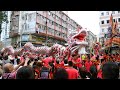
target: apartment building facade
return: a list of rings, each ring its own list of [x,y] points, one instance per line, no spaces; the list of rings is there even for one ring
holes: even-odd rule
[[[11,45],[18,47],[24,46],[23,45],[27,42],[31,42],[36,46],[46,45],[50,46],[54,44],[52,43],[58,43],[64,45],[66,42],[67,34],[69,31],[70,30],[76,30],[78,26],[80,27],[82,27],[78,24],[67,15],[64,12],[60,11],[12,11],[11,18],[11,22],[9,36],[11,39]]]
[[[108,48],[106,48],[105,43],[110,37],[109,38],[105,36],[108,35],[109,31],[108,27],[109,28],[110,27],[110,23],[109,22],[111,14],[112,14],[113,18],[113,21],[116,22],[117,20],[118,25],[117,29],[120,34],[120,11],[100,11],[100,21],[99,26],[100,24],[100,36],[99,34],[100,38],[99,36],[99,41],[104,49],[108,50]],[[112,53],[113,53],[120,52],[118,51],[120,47],[118,45],[114,44],[111,46]]]

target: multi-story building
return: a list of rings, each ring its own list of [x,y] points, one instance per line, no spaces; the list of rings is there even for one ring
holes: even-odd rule
[[[87,34],[86,41],[88,42],[88,46],[86,47],[86,51],[89,53],[94,53],[93,50],[93,46],[97,41],[97,36],[92,33],[91,31],[87,31],[88,35]]]
[[[11,41],[10,40],[9,35],[10,25],[10,21],[11,11],[6,11],[7,18],[7,22],[3,22],[2,25],[2,27],[1,38],[0,38],[2,42],[4,47],[9,46]]]
[[[75,30],[76,30],[78,26],[80,27],[82,27],[78,24],[67,15],[64,12],[60,11],[12,11],[11,18],[11,26],[9,35],[11,39],[11,44],[16,46],[19,47],[23,46],[26,42],[32,42],[35,46],[46,45],[46,44],[50,46],[54,43],[58,43],[64,45],[64,43],[66,43],[65,39],[67,38],[67,34],[70,29]]]
[[[99,40],[101,44],[104,49],[108,50],[108,48],[106,48],[105,43],[109,38],[106,37],[106,36],[108,33],[109,32],[108,29],[110,27],[110,23],[109,22],[111,14],[112,14],[113,18],[113,22],[116,22],[117,20],[118,24],[118,32],[120,32],[120,11],[100,11],[100,24],[99,22],[100,28],[100,33],[99,37],[100,35]],[[114,49],[113,52],[114,53],[118,50],[119,46],[117,47],[113,47],[117,45],[114,44],[110,47],[112,47],[111,50]]]

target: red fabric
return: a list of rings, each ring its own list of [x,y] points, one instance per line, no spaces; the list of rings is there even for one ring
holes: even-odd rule
[[[64,61],[61,61],[60,63],[61,67],[64,67]]]
[[[52,60],[52,58],[48,57],[44,59],[43,62],[45,67],[48,67],[49,66],[49,62],[53,61]]]
[[[102,79],[102,71],[101,69],[98,73],[97,77]]]
[[[64,70],[65,69],[69,68],[69,66],[64,66]]]
[[[38,75],[38,78],[40,78],[40,70],[39,72],[36,68],[35,71]]]
[[[53,74],[54,73],[50,72],[50,78],[53,79]]]
[[[55,64],[56,63],[56,59],[52,57],[52,62],[53,60]]]
[[[68,74],[68,79],[78,79],[79,74],[77,70],[73,68],[67,68],[66,70]]]
[[[92,62],[90,60],[89,62],[87,61],[86,60],[85,65],[87,72],[90,72],[90,67],[92,66]]]
[[[72,60],[72,62],[78,63],[73,65],[76,66],[78,66],[76,67],[81,68],[82,67],[81,58],[77,58],[76,60]]]
[[[21,55],[20,60],[21,62],[25,60],[24,59]]]
[[[62,66],[59,64],[55,64],[55,68],[60,68]]]
[[[72,60],[71,55],[68,59],[68,61],[71,61]]]

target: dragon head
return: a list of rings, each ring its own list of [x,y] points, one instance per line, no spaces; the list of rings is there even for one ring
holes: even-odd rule
[[[87,33],[86,29],[83,29],[79,30],[77,34],[76,34],[71,38],[75,39],[76,43],[79,44],[79,42],[85,41],[86,35],[87,37]]]

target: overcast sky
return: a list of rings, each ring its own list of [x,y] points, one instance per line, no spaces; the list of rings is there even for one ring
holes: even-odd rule
[[[68,16],[69,16],[74,20],[80,25],[84,28],[86,28],[92,32],[96,35],[98,36],[100,28],[99,25],[99,11],[68,11]]]

